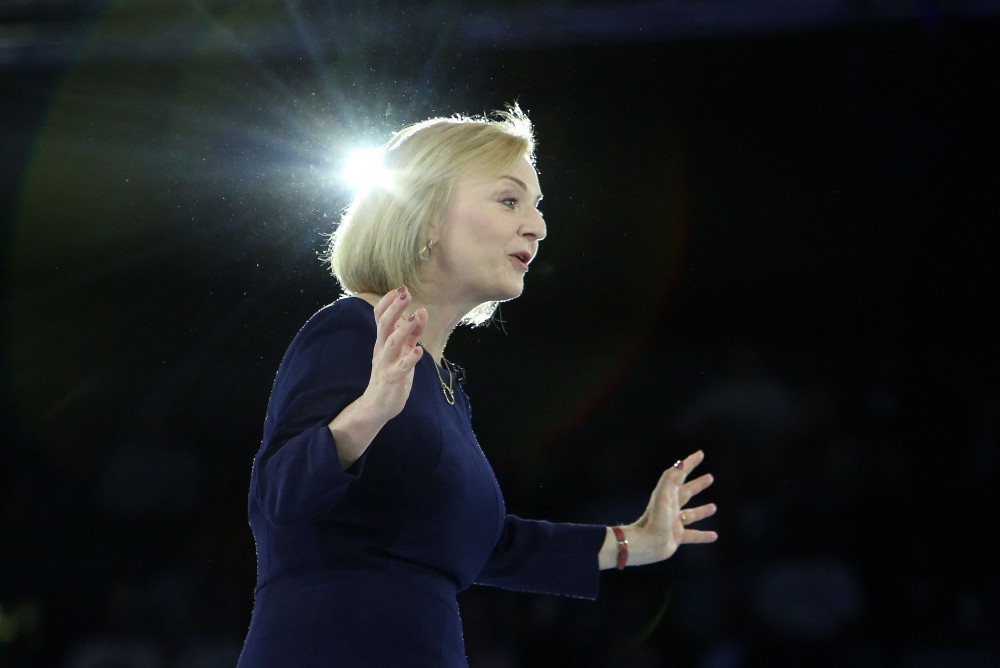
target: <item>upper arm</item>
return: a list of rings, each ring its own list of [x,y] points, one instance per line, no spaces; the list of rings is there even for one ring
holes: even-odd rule
[[[341,468],[335,445],[326,424],[365,390],[370,374],[372,348],[374,341],[374,323],[364,318],[365,313],[356,307],[352,310],[334,304],[310,319],[293,340],[279,368],[270,397],[261,448],[255,460],[254,483],[257,499],[265,514],[275,523],[285,523],[328,510],[354,481],[355,476]]]

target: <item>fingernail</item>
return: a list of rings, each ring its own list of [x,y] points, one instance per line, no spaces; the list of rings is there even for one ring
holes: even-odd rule
[[[405,300],[407,296],[407,290],[405,286],[404,286],[397,288],[397,293],[399,297],[401,300]]]
[[[673,466],[678,469],[683,469],[684,465],[683,460],[677,460]]]
[[[413,322],[415,319],[415,312],[414,312],[407,318],[408,322]]]

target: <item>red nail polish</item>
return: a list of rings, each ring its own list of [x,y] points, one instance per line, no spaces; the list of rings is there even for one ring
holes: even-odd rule
[[[407,318],[408,322],[413,322],[415,319],[415,312],[412,314]]]

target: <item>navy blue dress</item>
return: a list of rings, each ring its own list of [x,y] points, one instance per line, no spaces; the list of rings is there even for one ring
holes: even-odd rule
[[[463,668],[467,666],[456,594],[474,583],[587,598],[596,598],[599,573],[597,555],[606,534],[603,526],[563,524],[526,520],[507,514],[496,478],[472,432],[468,399],[458,386],[454,406],[445,401],[431,355],[425,354],[417,364],[411,394],[401,414],[388,422],[360,459],[346,470],[341,468],[333,439],[326,425],[367,387],[376,332],[372,306],[359,298],[343,298],[316,313],[295,336],[278,370],[269,403],[262,444],[254,460],[249,495],[249,519],[257,547],[258,572],[252,621],[238,666],[244,668],[289,666],[350,668],[395,666]]]

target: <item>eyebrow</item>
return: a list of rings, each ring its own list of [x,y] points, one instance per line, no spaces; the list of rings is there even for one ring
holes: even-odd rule
[[[505,179],[509,180],[513,182],[519,186],[526,192],[530,192],[525,182],[518,178],[514,176],[510,175],[502,175],[499,179]],[[540,193],[535,201],[536,206],[543,198],[543,195]]]

